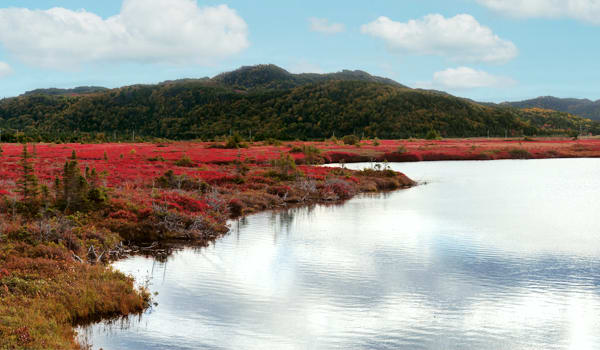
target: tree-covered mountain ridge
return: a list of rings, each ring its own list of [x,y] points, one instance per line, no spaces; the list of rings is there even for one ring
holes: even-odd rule
[[[550,96],[543,96],[533,99],[515,102],[505,102],[500,105],[506,105],[517,108],[540,108],[549,109],[572,114],[586,118],[600,121],[600,100],[593,101],[589,99],[565,98],[561,98]]]
[[[376,77],[362,71],[345,71],[329,74],[293,74],[273,65],[259,65],[240,69],[211,78],[174,80],[154,85],[136,85],[81,95],[51,95],[43,93],[25,95],[0,101],[0,127],[3,141],[23,139],[54,141],[124,140],[134,137],[157,137],[173,139],[209,139],[234,133],[257,139],[273,138],[284,139],[320,139],[351,134],[367,137],[396,138],[422,137],[434,129],[445,137],[510,136],[571,134],[581,130],[594,133],[600,133],[600,124],[590,120],[559,112],[535,109],[524,110],[503,106],[487,106],[465,99],[434,91],[411,89],[387,78]]]

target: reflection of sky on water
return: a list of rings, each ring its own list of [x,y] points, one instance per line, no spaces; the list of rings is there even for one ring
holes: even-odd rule
[[[318,206],[257,215],[232,223],[232,233],[206,249],[185,249],[162,263],[139,257],[116,263],[116,267],[141,279],[150,274],[159,305],[140,319],[126,322],[127,327],[98,325],[86,331],[97,349],[239,349],[269,348],[284,349],[359,348],[396,349],[592,349],[600,347],[600,221],[595,218],[600,209],[600,160],[554,160],[546,161],[457,162],[405,164],[396,166],[414,178],[428,181],[429,185],[389,194],[357,198],[341,206]]]

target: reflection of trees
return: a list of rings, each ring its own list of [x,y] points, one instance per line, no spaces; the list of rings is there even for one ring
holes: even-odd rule
[[[288,237],[290,233],[296,216],[295,209],[283,209],[285,210],[275,211],[271,212],[269,219],[269,225],[273,231],[273,239],[275,243],[279,235],[284,231]]]
[[[247,217],[239,217],[232,226],[230,233],[234,233],[236,236],[236,240],[239,241],[241,231],[245,229],[249,225],[249,221]]]
[[[242,217],[238,219],[238,229],[243,229],[247,227],[249,225],[249,221],[247,217]]]
[[[122,333],[123,331],[127,331],[141,324],[144,314],[150,314],[152,311],[152,306],[143,313],[109,319],[96,324],[84,325],[79,326],[76,330],[77,332],[77,339],[84,349],[92,349],[93,341],[98,334],[109,335]]]
[[[296,215],[296,213],[294,209],[290,209],[292,210],[287,210],[280,213],[279,216],[279,224],[278,231],[282,231],[285,230],[288,235],[289,235],[290,231]]]

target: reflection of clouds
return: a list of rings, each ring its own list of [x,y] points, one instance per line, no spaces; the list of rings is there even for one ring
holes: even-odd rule
[[[600,209],[600,159],[553,159],[549,160],[472,162],[433,162],[390,164],[395,169],[403,172],[415,179],[427,181],[428,185],[394,193],[398,198],[387,201],[401,207],[416,210],[429,216],[436,224],[448,225],[453,228],[469,229],[475,234],[474,238],[494,248],[522,254],[537,254],[543,252],[596,256],[600,255],[599,235],[600,221],[595,218]],[[346,165],[350,168],[367,168],[370,163]],[[436,230],[444,230],[441,225]]]
[[[517,171],[502,176],[510,162],[478,163],[460,178],[463,165],[423,163],[420,176],[435,178],[429,185],[380,196],[359,197],[341,206],[318,206],[257,215],[232,223],[233,233],[203,250],[186,249],[169,258],[164,284],[162,280],[165,266],[143,258],[134,258],[115,264],[120,270],[143,277],[151,273],[154,279],[151,289],[159,291],[159,306],[125,331],[117,330],[110,336],[96,336],[96,345],[106,348],[151,349],[166,347],[173,349],[206,348],[214,349],[263,348],[290,349],[324,348],[433,349],[508,349],[557,348],[586,349],[600,347],[600,280],[598,254],[597,222],[593,212],[598,206],[575,192],[558,193],[554,191],[565,184],[548,175],[545,180],[560,200],[591,204],[576,213],[579,221],[569,222],[569,229],[560,235],[547,230],[557,219],[539,220],[565,205],[549,200],[532,210],[523,208],[537,201],[522,183],[525,162],[518,163]],[[480,193],[486,181],[497,182],[499,177],[512,183],[494,186],[500,193]],[[583,190],[599,193],[598,180],[586,180]],[[523,210],[536,221],[522,227]],[[534,163],[536,169],[549,174],[548,165]],[[507,207],[510,197],[516,204]]]
[[[512,348],[530,348],[532,342],[538,343],[547,343],[549,348],[587,349],[598,348],[598,332],[600,325],[598,318],[598,296],[591,292],[581,294],[523,290],[495,299],[481,300],[474,301],[467,310],[462,325],[464,329],[481,330],[505,338],[512,338],[517,344]]]

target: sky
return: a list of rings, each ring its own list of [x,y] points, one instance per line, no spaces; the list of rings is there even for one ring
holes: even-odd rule
[[[0,5],[0,97],[15,96],[32,89],[53,87],[66,88],[85,85],[113,87],[142,83],[155,83],[171,79],[209,77],[247,65],[273,63],[295,73],[306,72],[322,73],[357,69],[393,79],[407,86],[440,90],[481,101],[511,101],[550,95],[561,97],[600,99],[600,44],[600,0],[373,0],[369,1],[309,0],[101,0],[3,0]]]

